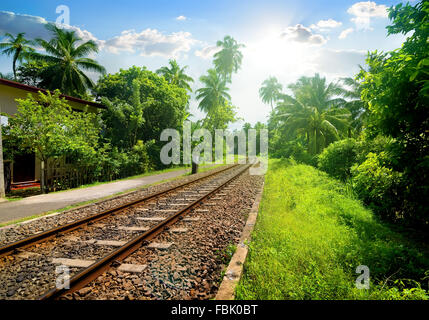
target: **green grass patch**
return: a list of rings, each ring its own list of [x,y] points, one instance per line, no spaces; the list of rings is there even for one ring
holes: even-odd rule
[[[388,226],[378,221],[372,212],[355,199],[345,185],[331,178],[326,174],[312,167],[304,165],[297,165],[286,160],[270,160],[260,210],[243,276],[236,290],[237,299],[427,299],[429,259],[428,248],[423,244],[413,242],[402,234],[391,230]],[[360,265],[367,265],[370,271],[370,289],[357,289],[355,283],[358,276],[355,269]]]

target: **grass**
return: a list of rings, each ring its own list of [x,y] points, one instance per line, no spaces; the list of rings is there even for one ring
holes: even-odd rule
[[[45,216],[55,213],[67,211],[78,207],[105,200],[127,193],[131,192],[152,186],[171,181],[176,180],[188,175],[188,173],[184,173],[186,174],[180,176],[169,179],[165,179],[155,183],[146,185],[139,187],[130,189],[120,192],[101,198],[78,203],[71,205],[61,209],[50,211],[35,215],[30,216],[16,220],[0,223],[0,228],[3,227],[14,224],[18,224],[27,221]],[[225,165],[223,164],[212,165],[204,165],[199,168],[199,173],[207,171]],[[174,168],[145,174],[134,177],[148,176],[146,175],[156,174],[179,170],[180,169]],[[59,192],[69,191],[68,190],[58,191]],[[132,177],[121,180],[128,180]],[[11,201],[15,201],[20,199],[10,200]],[[95,185],[88,185],[87,187]],[[121,181],[120,179],[115,181]],[[185,166],[181,169],[186,168]],[[78,188],[83,188],[82,186]],[[70,190],[74,189],[69,189]]]
[[[376,219],[371,211],[363,206],[360,201],[356,200],[343,184],[312,167],[304,165],[297,165],[286,160],[270,160],[270,164],[266,177],[264,192],[249,254],[244,267],[244,273],[236,290],[236,299],[427,299],[429,259],[428,251],[424,244],[415,243]],[[355,269],[361,265],[369,266],[370,273],[370,289],[357,289],[355,283],[358,276]]]

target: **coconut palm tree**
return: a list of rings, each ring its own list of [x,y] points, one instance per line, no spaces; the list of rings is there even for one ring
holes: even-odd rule
[[[227,91],[230,89],[226,87],[227,83],[227,80],[219,75],[214,69],[209,69],[207,75],[201,76],[199,80],[206,86],[201,88],[196,91],[197,97],[196,95],[197,100],[201,100],[199,104],[199,109],[206,112],[209,112],[213,110],[217,107],[223,104],[226,100],[230,100],[231,98]]]
[[[94,83],[82,70],[95,72],[105,74],[105,68],[97,63],[96,61],[86,57],[90,54],[98,52],[98,45],[92,40],[81,43],[82,39],[78,37],[74,31],[67,31],[59,28],[53,24],[48,24],[47,28],[53,33],[54,37],[49,41],[41,39],[36,39],[37,44],[45,50],[46,54],[33,52],[28,56],[37,61],[44,61],[50,65],[44,71],[44,78],[40,85],[50,90],[59,89],[63,94],[85,96],[86,90],[94,87]]]
[[[275,116],[283,118],[280,125],[282,127],[281,131],[287,136],[296,135],[303,135],[307,138],[308,152],[312,155],[318,154],[330,143],[340,139],[340,133],[345,131],[348,127],[349,123],[350,114],[348,110],[339,108],[333,108],[321,110],[316,107],[306,105],[291,96],[284,96],[284,103],[280,103]]]
[[[293,93],[294,97],[306,105],[315,107],[319,109],[319,111],[332,107],[343,107],[346,101],[342,97],[344,90],[338,83],[327,83],[326,78],[322,77],[317,73],[312,77],[300,77],[297,82],[288,86],[288,87]]]
[[[5,33],[5,37],[9,39],[7,42],[0,43],[0,48],[2,54],[9,56],[13,56],[13,61],[12,66],[14,78],[16,81],[16,67],[18,62],[20,62],[28,56],[28,53],[35,51],[32,47],[33,42],[24,38],[25,33],[20,33],[15,37],[9,33]]]
[[[348,129],[350,120],[350,113],[345,107],[346,101],[338,96],[343,93],[343,89],[337,84],[333,83],[328,83],[317,74],[313,77],[302,77],[294,84],[288,86],[292,91],[293,95],[281,94],[282,102],[278,104],[271,122],[275,124],[285,136],[296,135],[305,136],[307,140],[308,150],[310,154],[314,155],[318,154],[330,143],[340,138],[341,134]]]
[[[273,111],[273,103],[277,101],[282,90],[282,86],[275,77],[269,77],[269,78],[265,80],[262,84],[262,86],[259,91],[259,94],[263,102],[267,104],[270,104]]]
[[[349,88],[343,90],[342,96],[346,99],[345,107],[350,111],[351,115],[351,122],[349,130],[349,137],[353,136],[352,135],[352,130],[358,134],[362,129],[364,122],[368,114],[367,110],[369,109],[365,105],[365,103],[361,100],[361,96],[362,88],[360,82],[352,78],[342,78],[341,81]]]
[[[169,83],[185,89],[192,93],[192,90],[189,83],[195,81],[191,77],[185,74],[185,70],[189,67],[187,66],[180,68],[176,60],[169,60],[170,68],[165,66],[157,70],[156,73],[164,77]]]
[[[230,81],[233,72],[237,72],[240,68],[242,63],[243,54],[241,53],[240,48],[246,47],[242,44],[238,44],[236,40],[228,35],[224,37],[223,41],[218,41],[216,46],[222,49],[214,55],[214,64],[217,71],[226,79]]]

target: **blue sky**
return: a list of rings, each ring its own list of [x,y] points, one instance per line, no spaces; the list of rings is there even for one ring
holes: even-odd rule
[[[270,75],[276,76],[285,87],[303,75],[309,76],[318,72],[333,82],[340,77],[351,76],[358,70],[357,64],[364,63],[365,53],[369,50],[391,50],[400,46],[404,36],[386,36],[386,27],[389,23],[385,9],[400,2],[396,1],[348,1],[344,0],[280,1],[222,1],[100,1],[96,0],[50,1],[16,1],[2,0],[0,7],[0,34],[7,32],[26,32],[30,37],[45,36],[43,26],[46,21],[55,21],[59,15],[55,12],[58,5],[67,5],[70,10],[70,28],[77,31],[83,38],[96,40],[100,45],[100,53],[95,57],[110,73],[134,65],[147,67],[152,71],[167,63],[169,58],[176,58],[180,64],[189,66],[189,73],[196,81],[211,65],[216,41],[228,34],[246,45],[242,69],[234,76],[230,91],[233,104],[237,106],[239,116],[248,122],[265,121],[271,108],[262,103],[257,95],[260,84]],[[11,72],[11,58],[0,57],[0,72]],[[203,116],[197,109],[197,102],[194,98],[191,103],[191,110],[197,119]],[[196,89],[201,85],[197,80],[192,88]]]

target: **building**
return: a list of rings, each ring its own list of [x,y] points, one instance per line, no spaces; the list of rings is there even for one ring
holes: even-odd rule
[[[40,179],[40,170],[41,162],[36,158],[34,153],[30,154],[24,154],[16,157],[12,163],[7,164],[7,170],[10,170],[11,182],[12,188],[16,188],[39,185]],[[12,117],[17,111],[17,103],[15,99],[23,99],[27,98],[28,94],[36,95],[40,92],[46,93],[46,90],[39,88],[0,78],[0,109],[2,113],[5,113]],[[105,108],[106,107],[98,103],[84,100],[70,96],[62,95],[67,101],[74,111],[83,111],[96,113]],[[3,118],[3,122],[8,120]],[[2,155],[4,150],[0,150]]]

